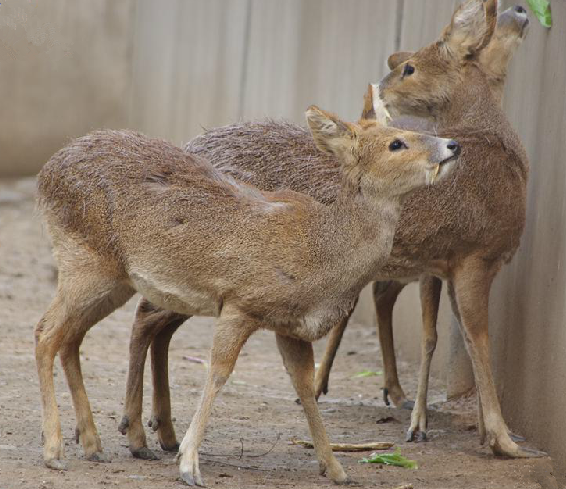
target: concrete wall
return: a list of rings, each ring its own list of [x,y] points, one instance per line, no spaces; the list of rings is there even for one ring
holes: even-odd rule
[[[434,39],[449,19],[457,0],[199,0],[52,0],[46,2],[3,0],[0,4],[0,88],[3,96],[0,123],[0,176],[33,174],[69,138],[99,127],[127,127],[182,143],[200,132],[202,127],[226,124],[242,118],[271,116],[302,122],[304,109],[313,102],[353,120],[359,115],[366,83],[383,77],[387,55],[397,49],[416,49]],[[566,448],[561,441],[561,415],[566,409],[566,272],[562,271],[566,242],[565,222],[566,86],[566,0],[552,0],[554,27],[548,32],[534,20],[530,34],[513,61],[505,99],[505,109],[523,139],[532,162],[527,229],[517,256],[497,278],[492,295],[491,324],[494,363],[506,420],[566,465]],[[397,344],[405,359],[419,360],[420,308],[417,289],[413,284],[402,293],[395,310]],[[443,295],[439,323],[440,341],[433,367],[437,375],[446,372],[450,316],[448,302]],[[356,317],[369,324],[375,323],[371,302],[365,293]]]
[[[135,2],[127,0],[60,0],[45,2],[26,0],[4,0],[0,4],[0,92],[2,99],[0,122],[0,176],[28,175],[37,172],[44,162],[71,137],[82,135],[93,128],[126,126],[128,121],[128,103],[131,81],[131,61],[132,39],[126,34],[132,30]]]

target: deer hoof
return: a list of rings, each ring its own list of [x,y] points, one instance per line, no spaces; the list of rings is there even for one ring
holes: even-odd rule
[[[118,430],[122,435],[126,435],[129,427],[129,417],[124,415],[121,420],[120,424],[118,426]]]
[[[140,447],[142,448],[138,449],[131,450],[133,457],[138,459],[145,460],[159,460],[159,457],[155,455],[153,451],[146,447]]]
[[[102,463],[110,463],[111,459],[105,454],[103,452],[97,451],[87,457],[87,460],[91,462]]]
[[[67,470],[68,466],[66,462],[62,460],[58,459],[53,459],[49,460],[45,460],[44,464],[47,467],[54,470]]]
[[[179,450],[180,444],[177,442],[170,446],[160,442],[160,445],[163,451],[172,452],[178,452]]]
[[[426,431],[414,430],[410,429],[407,431],[406,442],[423,442],[427,441],[427,436]]]
[[[152,428],[153,431],[156,432],[158,431],[159,425],[159,420],[157,416],[153,416],[149,419],[148,423],[148,427]]]

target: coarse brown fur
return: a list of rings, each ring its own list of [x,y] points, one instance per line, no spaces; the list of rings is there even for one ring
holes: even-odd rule
[[[80,371],[79,347],[88,329],[131,297],[137,291],[163,310],[174,311],[173,324],[190,315],[218,316],[211,352],[210,369],[199,406],[180,448],[180,475],[190,485],[202,485],[197,454],[214,399],[230,375],[242,345],[253,332],[263,327],[276,333],[279,350],[305,410],[321,471],[338,483],[348,478],[331,451],[314,396],[314,365],[311,344],[349,313],[360,291],[388,258],[402,201],[406,194],[429,182],[432,170],[447,175],[459,150],[455,141],[380,126],[370,121],[356,126],[312,106],[307,112],[307,121],[319,149],[332,154],[340,161],[341,182],[335,204],[327,206],[307,196],[288,190],[264,193],[217,170],[208,161],[165,142],[128,131],[98,131],[76,140],[54,155],[38,175],[39,205],[51,236],[59,270],[58,294],[36,329],[36,357],[42,398],[45,465],[62,469],[63,444],[53,382],[53,359],[59,351],[77,414],[77,433],[88,459],[101,462],[104,458]],[[143,305],[137,313],[145,318],[155,312],[153,306]],[[407,147],[392,151],[390,144],[401,140]]]
[[[406,116],[405,125],[417,116],[431,128],[447,135],[459,136],[465,141],[464,164],[450,179],[438,187],[417,192],[407,201],[395,239],[392,257],[376,278],[410,281],[420,276],[426,281],[431,274],[448,279],[454,305],[458,304],[466,310],[463,327],[474,359],[480,392],[485,390],[490,422],[486,432],[494,452],[514,456],[531,455],[511,441],[501,415],[489,366],[487,338],[487,303],[490,284],[499,267],[515,253],[524,226],[526,181],[528,165],[524,149],[498,105],[504,76],[491,77],[493,66],[504,74],[510,53],[502,57],[495,47],[486,56],[481,49],[486,45],[494,26],[495,2],[488,2],[484,13],[482,2],[469,0],[455,14],[453,24],[462,26],[463,31],[449,25],[440,41],[410,56],[401,55],[390,63],[412,61],[417,69],[417,76],[406,86],[391,81],[402,79],[402,66],[397,67],[384,82],[386,101],[397,120]],[[290,188],[308,194],[323,202],[331,202],[336,183],[336,164],[332,159],[315,157],[313,142],[304,129],[285,123],[268,121],[233,125],[207,132],[187,145],[189,150],[214,157],[220,169],[267,189]],[[380,341],[392,345],[391,316],[392,306],[403,285],[397,281],[392,293],[385,292],[393,282],[377,284],[374,288],[380,326]],[[423,284],[423,316],[430,335],[424,344],[428,351],[432,350],[438,284]],[[346,321],[332,331],[338,339],[329,341],[335,352]],[[396,378],[394,353],[385,365],[391,377]],[[501,44],[502,37],[496,35],[494,42],[502,49],[514,49],[518,43]],[[326,355],[323,365],[328,373],[333,357]],[[371,106],[366,99],[363,113],[372,115]],[[500,61],[489,65],[493,55]],[[468,26],[465,15],[474,17]],[[484,419],[480,412],[480,427]],[[229,165],[221,163],[225,157]],[[489,87],[495,92],[489,96]]]

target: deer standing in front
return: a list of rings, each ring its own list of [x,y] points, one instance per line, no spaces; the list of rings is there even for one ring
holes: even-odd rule
[[[528,163],[523,147],[500,108],[500,89],[509,57],[489,47],[496,24],[496,1],[467,0],[456,12],[438,42],[401,59],[400,63],[384,81],[381,90],[386,106],[395,118],[424,120],[441,134],[459,136],[465,141],[464,166],[444,183],[435,188],[417,191],[405,203],[391,258],[373,279],[407,282],[422,277],[441,277],[448,281],[453,308],[462,325],[471,354],[479,393],[478,418],[481,441],[487,439],[494,453],[517,457],[537,456],[542,453],[520,447],[511,439],[500,410],[491,372],[487,331],[488,298],[491,281],[503,263],[512,257],[519,243],[525,220],[525,197]],[[220,170],[266,189],[289,188],[312,196],[329,205],[336,197],[337,162],[331,158],[319,156],[306,130],[291,124],[270,121],[262,123],[241,123],[210,131],[187,144],[187,149],[212,158]],[[152,342],[152,365],[155,389],[151,422],[163,448],[174,449],[176,441],[170,415],[170,402],[167,384],[167,349],[171,336],[183,319],[178,317],[167,319],[167,312],[159,310],[146,315],[147,303],[142,300],[132,334],[130,368],[125,413],[141,413],[141,391],[132,380],[144,372],[140,354]],[[425,320],[426,348],[432,351],[436,343],[434,327],[436,315],[437,289],[425,286],[422,290],[423,306],[427,312]],[[426,392],[423,406],[418,402],[408,434],[426,431]],[[145,435],[138,435],[131,448],[145,442]],[[347,321],[345,317],[333,332],[344,328]]]
[[[263,328],[276,332],[278,348],[305,411],[321,472],[339,484],[348,478],[331,450],[314,395],[314,362],[311,342],[325,335],[351,308],[361,290],[388,258],[403,198],[414,190],[448,174],[460,150],[456,141],[384,127],[371,122],[360,125],[349,124],[312,106],[307,112],[307,121],[318,148],[340,160],[341,182],[335,204],[328,207],[307,196],[290,191],[262,192],[219,172],[209,162],[165,142],[127,131],[101,131],[79,138],[53,156],[38,175],[39,204],[52,240],[59,271],[57,295],[36,328],[36,357],[42,400],[45,465],[55,469],[64,469],[62,436],[53,380],[53,361],[59,351],[76,412],[78,437],[89,460],[105,461],[82,378],[78,348],[89,328],[123,304],[137,291],[159,307],[187,316],[198,315],[217,317],[210,357],[210,368],[197,410],[180,447],[180,475],[188,485],[203,485],[199,467],[198,451],[215,398],[232,371],[242,346],[253,332]]]

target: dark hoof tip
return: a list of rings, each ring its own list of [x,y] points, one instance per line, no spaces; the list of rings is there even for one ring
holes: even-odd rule
[[[127,434],[127,430],[129,427],[129,419],[127,416],[123,416],[123,417],[119,425],[118,426],[118,430],[122,435],[126,435]]]
[[[49,460],[44,462],[46,467],[47,467],[54,470],[68,470],[68,466],[67,463],[62,460],[56,459],[52,459],[54,460]]]
[[[410,429],[407,433],[405,440],[407,442],[411,442],[415,441],[415,431],[411,430]]]
[[[510,432],[509,435],[512,440],[513,441],[517,443],[525,442],[526,440],[526,438],[516,434]]]
[[[386,406],[390,406],[389,396],[389,392],[388,388],[383,388],[383,400]]]
[[[427,436],[426,432],[422,431],[418,431],[417,434],[416,441],[419,442],[426,442],[427,440]]]
[[[409,400],[405,400],[401,405],[400,408],[406,410],[411,410],[413,409],[415,404],[414,401]]]
[[[110,463],[111,461],[109,457],[103,453],[101,452],[95,452],[86,459],[91,462],[102,463]]]
[[[163,451],[177,453],[179,450],[180,444],[176,442],[172,445],[168,445],[161,443],[160,444],[161,447]]]
[[[153,431],[156,432],[158,431],[159,425],[159,419],[155,416],[154,416],[148,420],[148,427],[152,428]]]
[[[203,481],[200,477],[194,477],[192,473],[181,473],[180,476],[183,482],[184,481],[187,485],[192,486],[206,487]]]
[[[135,450],[131,450],[132,456],[135,458],[143,460],[159,460],[159,456],[158,458],[153,451],[146,447],[142,447],[142,448]]]
[[[527,458],[534,458],[547,457],[548,455],[546,452],[531,448],[526,447],[522,447],[524,448],[521,448],[522,455]]]

